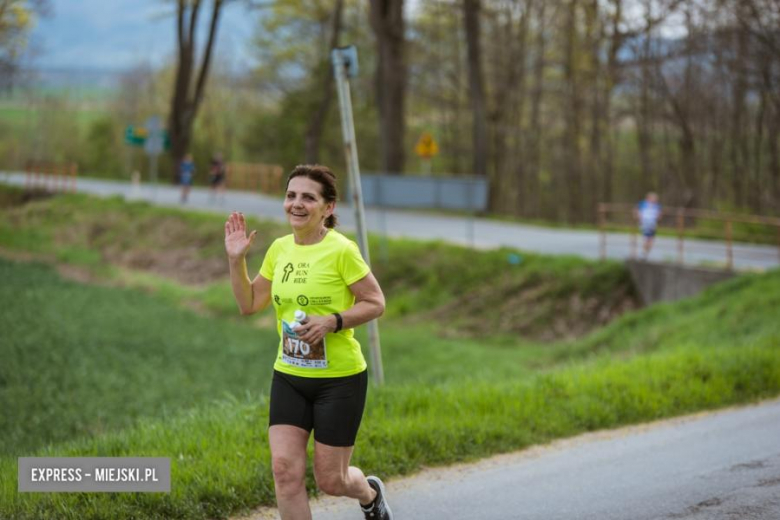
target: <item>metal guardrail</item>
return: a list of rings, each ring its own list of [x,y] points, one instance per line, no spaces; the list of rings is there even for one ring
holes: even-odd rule
[[[380,207],[482,211],[488,208],[488,179],[480,176],[430,176],[374,174],[361,174],[361,180],[364,204]]]
[[[677,264],[683,264],[685,255],[686,219],[706,220],[723,222],[723,238],[726,244],[725,250],[727,270],[734,269],[733,223],[757,224],[776,228],[778,261],[780,261],[780,218],[749,215],[728,214],[709,210],[677,207],[664,208],[665,217],[674,216],[675,227],[661,226],[659,221],[658,229],[674,229],[677,237]],[[630,204],[608,203],[598,203],[598,221],[600,236],[600,256],[603,261],[606,257],[607,228],[610,224],[609,219],[610,214],[629,216],[629,222],[633,227],[633,231],[630,236],[631,244],[631,258],[636,258],[637,244],[637,238],[639,234],[639,226],[634,213],[637,206]]]

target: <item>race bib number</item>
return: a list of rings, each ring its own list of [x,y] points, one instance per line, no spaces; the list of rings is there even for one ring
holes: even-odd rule
[[[282,361],[287,364],[294,366],[306,368],[327,368],[328,363],[327,361],[325,341],[324,339],[317,343],[312,345],[300,339],[296,333],[285,320],[282,320]]]

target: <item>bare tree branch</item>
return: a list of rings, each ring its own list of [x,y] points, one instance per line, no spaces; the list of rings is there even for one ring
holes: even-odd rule
[[[207,77],[212,55],[217,28],[222,5],[222,0],[214,0],[212,15],[209,31],[209,34],[202,65],[199,73],[194,98],[194,105],[197,109],[202,99],[205,83]]]

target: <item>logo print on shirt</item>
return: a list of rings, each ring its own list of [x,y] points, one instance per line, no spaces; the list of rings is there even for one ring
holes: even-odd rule
[[[277,305],[281,305],[281,300],[279,296],[278,295],[274,295],[274,301],[275,301]]]
[[[292,263],[288,263],[284,268],[284,276],[282,280],[282,284],[283,283],[287,282],[290,276],[294,269],[294,267]]]
[[[302,306],[307,306],[309,303],[309,299],[304,295],[299,295],[297,299],[298,304]]]

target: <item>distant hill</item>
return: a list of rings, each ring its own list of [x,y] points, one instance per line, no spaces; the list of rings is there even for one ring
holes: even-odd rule
[[[120,78],[126,72],[122,70],[91,68],[74,68],[64,67],[60,68],[51,68],[29,69],[22,71],[27,83],[45,89],[88,90],[112,90],[118,86]]]

